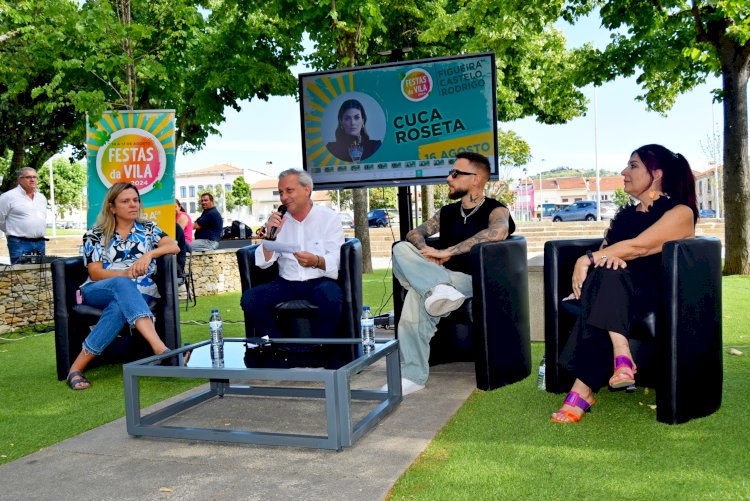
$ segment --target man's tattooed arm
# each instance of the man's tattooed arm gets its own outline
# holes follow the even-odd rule
[[[498,207],[492,211],[490,215],[488,228],[477,233],[473,236],[447,249],[450,255],[456,255],[468,253],[473,246],[479,243],[489,241],[499,241],[507,238],[509,229],[509,210],[504,207]]]
[[[434,216],[424,222],[419,226],[409,231],[406,236],[407,241],[411,243],[418,249],[424,248],[426,244],[425,239],[430,236],[438,232],[440,227],[440,218],[439,220],[440,211],[437,211]]]

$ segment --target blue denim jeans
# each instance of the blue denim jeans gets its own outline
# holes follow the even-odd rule
[[[125,277],[114,277],[87,284],[81,288],[84,303],[97,308],[103,309],[103,314],[83,343],[83,347],[92,354],[99,356],[116,337],[120,331],[126,324],[132,327],[137,320],[144,317],[154,318],[147,304],[149,296],[141,294],[133,281]]]
[[[393,274],[407,291],[398,325],[398,335],[402,377],[422,385],[426,384],[429,374],[430,341],[434,335],[441,317],[433,317],[424,309],[425,294],[438,284],[447,284],[453,286],[468,299],[473,297],[472,276],[451,270],[426,260],[410,242],[401,242],[392,247]]]
[[[34,241],[23,240],[13,236],[6,235],[9,254],[11,264],[15,264],[22,255],[34,251],[39,251],[43,256],[45,253],[45,240]]]

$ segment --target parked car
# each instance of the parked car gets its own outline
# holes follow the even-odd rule
[[[566,207],[565,203],[563,204],[545,203],[538,207],[537,208],[537,217],[542,221],[551,221],[554,213]]]
[[[702,218],[716,218],[716,214],[715,210],[711,209],[703,209],[699,210],[699,217]]]
[[[355,225],[354,220],[352,215],[347,213],[338,213],[339,217],[342,227],[347,228],[354,228]]]
[[[585,221],[596,221],[597,213],[596,201],[578,201],[562,209],[555,212],[552,216],[552,222]],[[603,201],[601,204],[601,216],[602,220],[613,219],[618,209],[615,203]]]
[[[374,209],[369,211],[367,216],[368,218],[368,223],[369,227],[385,227],[391,225],[395,225],[399,223],[399,213],[396,209],[388,208],[386,209]]]

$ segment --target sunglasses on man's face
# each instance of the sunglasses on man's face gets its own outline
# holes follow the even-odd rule
[[[467,176],[472,175],[476,175],[476,173],[473,173],[462,171],[456,169],[452,169],[448,174],[454,179],[462,175]]]

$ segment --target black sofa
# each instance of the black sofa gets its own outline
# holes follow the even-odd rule
[[[84,304],[76,304],[76,291],[86,280],[88,275],[81,256],[56,260],[51,263],[53,286],[55,334],[55,342],[58,380],[66,379],[70,366],[81,351],[82,343],[90,331],[90,327],[96,324],[103,311]],[[175,255],[167,255],[157,258],[157,272],[153,277],[162,298],[148,302],[156,318],[155,328],[169,349],[178,348],[181,344],[177,282],[177,267]],[[119,363],[140,359],[153,354],[149,345],[138,332],[130,333],[130,328],[126,326],[111,345],[99,356],[95,357],[88,367],[109,363]]]
[[[474,246],[470,252],[473,281],[473,298],[438,323],[436,333],[430,344],[430,365],[459,361],[474,361],[478,389],[491,390],[522,380],[530,374],[531,368],[527,252],[525,237],[513,236],[503,241],[482,243]],[[394,307],[396,326],[400,317],[406,292],[394,275],[393,282]],[[427,240],[429,245],[437,248],[438,240],[434,237]]]
[[[637,384],[656,388],[657,420],[669,424],[680,423],[715,412],[721,405],[723,373],[722,362],[721,273],[721,242],[715,238],[698,238],[667,242],[663,248],[663,275],[653,279],[663,281],[665,294],[662,307],[648,313],[633,325],[630,344],[638,371],[636,378]],[[577,317],[577,311],[561,301],[570,294],[570,281],[575,261],[589,250],[597,250],[603,239],[553,240],[545,243],[544,254],[544,286],[546,382],[547,391],[557,393],[569,391],[574,379],[558,366],[559,357]]]
[[[341,248],[338,281],[343,293],[343,301],[341,319],[335,337],[360,339],[360,320],[362,309],[362,253],[360,240],[354,238],[347,238]],[[309,319],[317,314],[317,307],[306,301],[295,300],[281,303],[276,307],[276,315],[280,330],[285,337],[311,337],[311,332]],[[269,282],[278,276],[278,264],[274,263],[270,268],[262,269],[255,265],[255,250],[260,243],[238,249],[237,256],[242,292],[256,286]],[[361,346],[352,345],[345,357],[350,360],[361,350]],[[246,318],[245,327],[247,338],[257,336]]]

